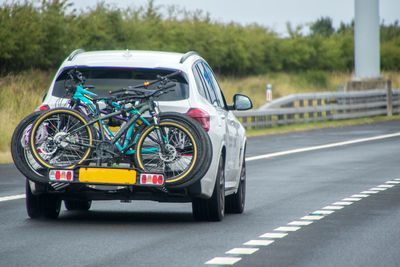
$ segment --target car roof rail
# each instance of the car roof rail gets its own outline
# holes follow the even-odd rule
[[[180,62],[181,64],[185,62],[184,61],[188,58],[193,55],[200,55],[196,52],[194,51],[190,51],[186,53],[185,53],[180,60],[179,64]]]
[[[83,49],[76,49],[78,50],[74,50],[69,56],[67,60],[70,61],[78,54],[85,52],[85,50]]]

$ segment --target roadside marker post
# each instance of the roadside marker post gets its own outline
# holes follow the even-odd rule
[[[271,84],[267,84],[266,89],[266,101],[267,103],[272,101],[272,88]]]

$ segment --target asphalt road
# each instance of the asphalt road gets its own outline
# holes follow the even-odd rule
[[[238,261],[232,266],[399,266],[400,228],[400,186],[393,179],[400,178],[399,164],[400,136],[382,139],[250,161],[247,164],[247,200],[245,213],[241,215],[227,215],[222,222],[214,223],[193,221],[191,213],[191,205],[148,202],[121,203],[116,201],[95,201],[90,212],[71,212],[63,209],[58,220],[52,221],[27,219],[24,199],[0,201],[0,266],[206,266],[205,262]],[[252,138],[248,139],[248,157],[264,154],[400,132],[400,121],[395,121],[368,125],[320,130]],[[24,179],[12,165],[0,165],[0,197],[24,193]],[[296,231],[292,228],[282,228],[294,221],[312,221],[310,225],[302,226]],[[313,213],[318,215],[327,211],[332,213],[318,220],[303,217]],[[376,193],[364,193],[365,197],[354,197],[354,195],[381,185]],[[270,233],[288,235],[282,238],[259,236]],[[352,196],[353,200],[347,200],[340,204],[336,203]],[[253,245],[243,245],[252,239]],[[275,242],[266,246],[268,240]],[[232,250],[236,248],[248,250]]]

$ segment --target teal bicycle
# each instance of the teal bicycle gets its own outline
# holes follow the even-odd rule
[[[181,184],[190,179],[210,164],[210,142],[208,136],[196,121],[181,114],[172,112],[160,113],[158,106],[154,99],[174,88],[173,78],[182,74],[177,71],[138,86],[118,90],[111,92],[109,97],[99,98],[81,85],[75,86],[72,99],[84,105],[86,112],[82,112],[71,108],[58,108],[50,110],[39,116],[32,125],[29,141],[32,155],[39,164],[48,169],[72,169],[82,165],[107,166],[122,163],[129,163],[131,168],[135,168],[147,172],[164,174],[166,183],[173,184]],[[116,121],[120,124],[117,128],[112,125]],[[107,106],[101,109],[100,105]],[[143,115],[148,113],[149,117]]]

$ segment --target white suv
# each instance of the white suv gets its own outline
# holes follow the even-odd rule
[[[202,177],[195,177],[196,182],[184,187],[178,188],[165,192],[145,192],[130,190],[131,195],[127,195],[123,187],[119,186],[86,185],[91,190],[87,192],[83,189],[75,194],[67,193],[59,188],[59,200],[64,199],[70,209],[86,207],[90,208],[88,201],[100,199],[110,199],[133,200],[140,199],[173,202],[192,202],[194,217],[199,220],[209,220],[220,221],[224,216],[225,211],[233,213],[242,213],[244,208],[246,175],[245,168],[245,159],[246,139],[245,130],[231,111],[251,109],[252,105],[249,98],[239,94],[234,96],[233,105],[228,105],[213,72],[204,59],[194,52],[189,52],[185,54],[175,53],[143,51],[100,51],[86,52],[82,50],[76,50],[63,62],[56,75],[43,102],[43,106],[57,107],[64,103],[65,87],[63,78],[66,72],[74,68],[78,69],[86,79],[86,83],[94,86],[93,92],[101,95],[113,89],[123,88],[144,80],[150,80],[157,75],[163,75],[176,71],[181,71],[185,81],[180,84],[180,89],[162,96],[158,101],[161,112],[172,111],[182,113],[198,121],[208,134],[212,144],[212,160],[209,168]],[[32,197],[43,189],[32,181],[27,193],[32,193]]]

